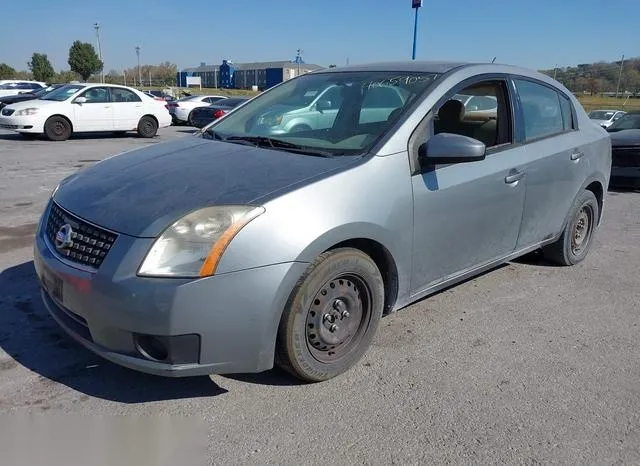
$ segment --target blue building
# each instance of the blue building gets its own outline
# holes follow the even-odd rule
[[[199,67],[187,68],[177,73],[176,82],[179,87],[186,87],[186,76],[200,76],[203,88],[226,88],[249,89],[256,85],[261,91],[299,75],[322,68],[317,65],[304,63],[300,60],[296,61],[284,61],[245,63],[237,64],[224,59],[221,65],[208,65],[202,62]]]

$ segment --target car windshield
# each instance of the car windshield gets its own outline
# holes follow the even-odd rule
[[[627,114],[621,117],[608,128],[609,131],[618,131],[628,129],[640,129],[640,113],[634,113],[632,114]]]
[[[58,101],[60,102],[66,100],[86,86],[82,85],[64,85],[52,91],[41,97],[41,100],[54,101]]]
[[[599,120],[608,120],[613,117],[613,116],[615,112],[609,111],[593,111],[589,113],[589,115],[590,119]]]
[[[393,124],[430,86],[439,75],[432,73],[407,72],[356,71],[342,72],[310,73],[288,81],[256,97],[224,118],[205,127],[202,132],[203,137],[239,143],[263,144],[271,148],[315,155],[347,155],[367,152],[390,129]]]

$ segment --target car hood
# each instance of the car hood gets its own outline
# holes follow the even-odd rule
[[[54,196],[56,202],[70,212],[92,223],[117,232],[138,237],[155,237],[169,225],[189,212],[206,206],[232,204],[257,204],[325,175],[353,166],[362,157],[344,157],[324,158],[210,140],[197,137],[185,137],[176,140],[125,153],[106,159],[63,180]]]
[[[640,145],[640,129],[627,129],[609,133],[611,138],[612,146],[621,146]]]
[[[61,102],[55,101],[51,101],[36,99],[18,102],[13,103],[8,106],[12,109],[18,110],[28,108],[35,108],[33,107],[42,108],[46,108],[50,106],[55,105],[61,104]]]

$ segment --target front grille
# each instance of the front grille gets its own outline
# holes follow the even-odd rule
[[[620,147],[618,148],[613,148],[612,153],[612,166],[619,167],[640,167],[640,147]]]
[[[13,109],[5,108],[3,109],[2,110],[2,115],[5,116],[10,116],[16,111]]]
[[[65,211],[54,202],[52,202],[46,225],[46,235],[50,242],[56,249],[57,253],[69,261],[98,269],[102,263],[117,238],[117,234],[108,231],[88,223]],[[70,238],[71,242],[63,247],[59,248],[55,238],[63,225],[71,226]]]

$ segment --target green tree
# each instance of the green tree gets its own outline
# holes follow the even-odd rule
[[[58,72],[55,78],[55,82],[60,83],[68,83],[72,81],[77,81],[79,77],[78,76],[74,71],[68,70],[65,70]]]
[[[12,79],[14,78],[16,74],[16,70],[10,66],[4,63],[0,63],[0,79]]]
[[[28,64],[28,66],[32,73],[35,80],[44,82],[48,82],[55,76],[55,72],[46,54],[33,53],[31,60]]]
[[[91,75],[101,71],[103,67],[103,63],[99,58],[93,46],[89,43],[84,43],[80,41],[75,41],[70,48],[69,53],[68,63],[72,71],[77,72],[85,82]]]

